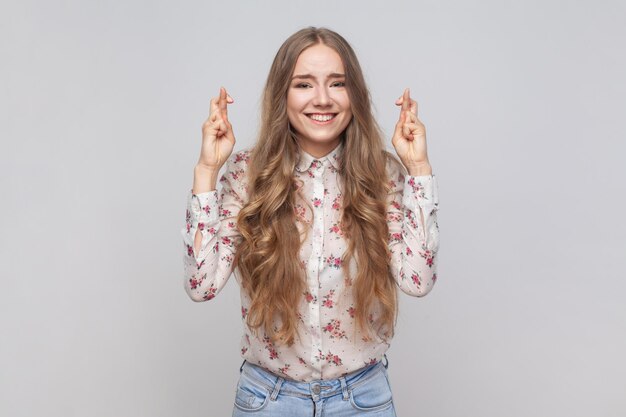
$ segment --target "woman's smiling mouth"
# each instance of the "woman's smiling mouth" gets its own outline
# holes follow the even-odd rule
[[[308,118],[318,124],[327,124],[335,118],[337,114],[335,113],[308,113],[310,114],[306,114]]]

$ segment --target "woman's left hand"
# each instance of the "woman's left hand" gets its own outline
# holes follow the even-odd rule
[[[399,157],[409,173],[409,175],[432,175],[432,169],[427,156],[426,135],[425,128],[417,116],[417,105],[416,101],[411,99],[408,87],[395,104],[401,107],[400,116],[395,128],[394,134],[392,138],[392,143]]]

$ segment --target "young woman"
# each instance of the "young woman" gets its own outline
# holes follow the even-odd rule
[[[427,155],[425,129],[417,116],[417,105],[406,90],[395,104],[400,107],[400,115],[391,141],[401,162],[385,150],[382,135],[372,115],[369,92],[354,51],[342,36],[328,29],[311,27],[296,32],[283,43],[274,60],[264,89],[260,134],[253,148],[231,154],[236,143],[227,108],[234,101],[222,87],[219,96],[211,100],[210,114],[203,126],[202,148],[188,200],[186,227],[181,231],[185,242],[184,279],[186,291],[195,302],[214,299],[233,272],[241,290],[241,310],[244,332],[241,342],[242,365],[236,392],[233,415],[324,416],[395,415],[385,353],[393,335],[397,309],[397,288],[412,296],[425,296],[435,283],[438,245],[437,186]],[[226,169],[220,180],[221,192],[216,191],[218,173],[225,163]]]

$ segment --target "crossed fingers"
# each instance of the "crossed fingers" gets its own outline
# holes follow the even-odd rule
[[[230,95],[226,91],[224,87],[220,87],[220,92],[219,97],[212,98],[210,101],[210,117],[211,121],[217,121],[218,117],[228,123],[228,112],[227,105],[233,103],[234,101]]]
[[[413,140],[414,136],[413,134],[421,125],[417,116],[417,111],[418,109],[417,102],[410,97],[410,90],[406,88],[401,97],[397,99],[395,104],[401,107],[399,122],[402,128],[402,135],[409,140]]]

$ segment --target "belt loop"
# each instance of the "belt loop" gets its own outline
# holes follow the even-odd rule
[[[273,391],[270,398],[271,398],[272,401],[276,401],[278,395],[280,391],[282,385],[284,381],[284,378],[280,377],[279,377],[276,383]]]
[[[241,373],[245,363],[246,363],[246,362],[245,358],[244,361],[243,361],[241,366],[240,367],[240,373]]]
[[[384,360],[383,364],[386,369],[388,368],[389,362],[386,354],[384,354]]]
[[[345,378],[346,377],[341,376],[343,377],[339,377],[339,380],[341,384],[343,396],[343,400],[346,401],[349,399],[347,384]]]

